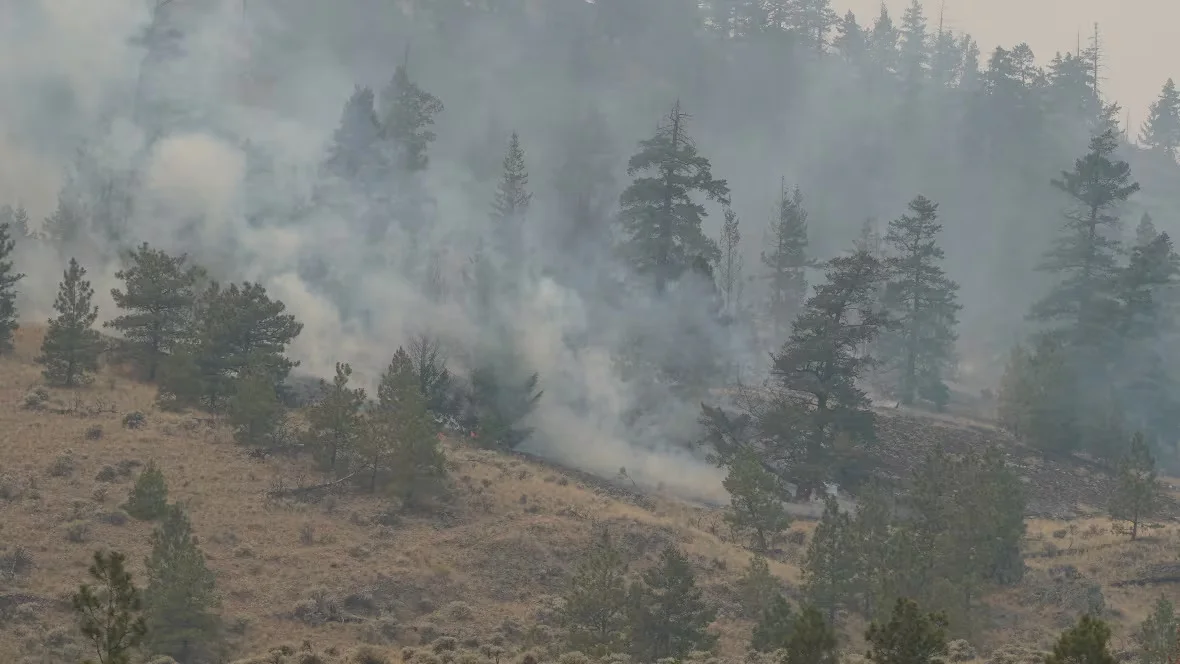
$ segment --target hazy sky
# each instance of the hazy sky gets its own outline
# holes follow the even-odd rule
[[[1010,47],[1023,41],[1029,44],[1042,62],[1049,60],[1056,51],[1074,50],[1080,30],[1084,46],[1093,32],[1093,24],[1098,21],[1107,61],[1104,76],[1104,97],[1117,99],[1123,108],[1123,117],[1130,111],[1132,136],[1136,135],[1149,106],[1168,77],[1180,77],[1180,46],[1176,42],[1176,26],[1180,21],[1180,3],[1175,0],[945,0],[945,23],[957,32],[969,32],[979,41],[983,61],[996,45]],[[862,25],[875,17],[882,0],[835,0],[834,4],[842,12],[851,7]],[[884,0],[898,22],[910,0]],[[924,0],[931,26],[937,26],[940,0]]]

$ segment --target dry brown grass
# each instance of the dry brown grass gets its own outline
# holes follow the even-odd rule
[[[390,505],[383,497],[354,492],[313,504],[267,499],[266,493],[280,477],[286,485],[320,480],[309,461],[282,459],[256,460],[204,415],[163,413],[154,408],[154,389],[107,369],[87,388],[71,391],[52,390],[49,410],[24,409],[25,394],[42,383],[38,367],[31,362],[40,339],[36,329],[19,331],[16,356],[0,359],[0,477],[22,495],[0,503],[0,554],[22,545],[33,555],[33,569],[13,582],[0,580],[0,613],[7,598],[18,596],[46,600],[21,620],[0,620],[0,661],[19,661],[59,634],[73,635],[71,616],[61,603],[84,578],[92,550],[103,546],[127,552],[140,584],[151,524],[133,520],[115,526],[101,518],[124,502],[134,476],[104,482],[96,479],[101,470],[130,461],[159,463],[168,480],[171,498],[188,504],[199,541],[219,579],[223,617],[239,631],[231,638],[239,655],[263,652],[273,645],[307,641],[343,652],[377,632],[373,621],[309,625],[293,618],[294,607],[316,589],[360,605],[370,601],[391,616],[395,640],[382,644],[392,655],[400,645],[415,645],[431,630],[486,643],[500,633],[509,649],[540,646],[544,633],[514,637],[502,626],[513,621],[527,634],[563,587],[569,570],[600,526],[609,526],[642,569],[666,543],[675,543],[690,555],[707,592],[723,609],[716,628],[722,635],[720,654],[731,661],[742,657],[751,624],[738,618],[734,587],[751,555],[731,537],[717,512],[658,496],[632,502],[568,473],[529,461],[448,442],[454,498],[440,515],[404,515],[391,526],[376,520]],[[1100,585],[1121,647],[1161,593],[1180,603],[1180,584],[1117,587],[1118,582],[1151,575],[1176,559],[1180,535],[1175,527],[1151,530],[1139,543],[1111,533],[1106,519],[1066,521],[1029,520],[1027,582],[988,597],[991,630],[976,639],[984,651],[1012,642],[1043,647],[1075,616],[1068,607],[1029,596],[1043,590],[1054,570],[1071,565],[1087,582]],[[771,560],[771,570],[788,587],[800,583],[797,544]],[[123,414],[137,410],[146,414],[147,424],[136,431],[121,427]],[[851,619],[846,626],[850,649],[859,650],[863,623]],[[68,474],[49,472],[56,460],[68,453],[73,463]],[[70,541],[67,527],[85,522],[86,542]],[[793,530],[809,534],[814,524],[797,521]],[[378,614],[354,606],[347,610],[372,618]],[[102,437],[88,438],[87,431],[99,426]]]
[[[140,584],[151,524],[134,520],[114,526],[100,518],[125,500],[135,476],[105,482],[95,479],[103,468],[131,461],[157,463],[167,476],[171,499],[186,502],[200,543],[217,575],[225,620],[246,627],[235,640],[244,652],[259,652],[272,645],[310,640],[321,648],[347,649],[365,637],[365,623],[309,626],[292,618],[294,606],[320,587],[341,598],[370,591],[396,612],[401,644],[415,644],[427,622],[446,633],[487,639],[510,617],[528,629],[546,598],[561,593],[569,568],[602,524],[611,528],[643,567],[669,541],[680,545],[697,561],[703,585],[714,594],[725,594],[751,556],[728,538],[718,514],[657,497],[645,508],[624,501],[553,468],[461,445],[447,444],[455,495],[446,515],[405,516],[394,526],[374,522],[390,505],[383,497],[349,493],[314,504],[267,500],[266,493],[280,477],[286,485],[320,480],[312,464],[300,460],[251,459],[226,431],[199,413],[173,414],[154,407],[155,390],[107,368],[88,388],[50,391],[49,410],[24,409],[25,395],[43,382],[32,360],[40,338],[35,330],[19,331],[16,356],[0,359],[0,471],[21,489],[21,497],[0,504],[0,533],[9,550],[20,544],[33,554],[34,568],[15,582],[0,582],[0,595],[16,593],[63,601],[83,579],[93,550],[104,546],[126,552]],[[39,610],[38,622],[0,629],[0,661],[19,661],[51,627],[71,631],[71,617],[60,604],[56,610]],[[740,654],[749,626],[726,617],[716,625],[723,635],[722,653]],[[121,426],[122,417],[132,410],[146,414],[146,426],[133,430]],[[67,539],[67,525],[84,521],[88,539],[80,544]],[[798,569],[777,561],[772,569],[790,583],[798,580]],[[48,471],[58,457],[72,458],[70,474],[55,476]],[[102,427],[101,438],[87,439],[87,430]],[[469,606],[471,615],[451,605],[457,601]]]

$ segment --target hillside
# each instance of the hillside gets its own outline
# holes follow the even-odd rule
[[[49,392],[48,402],[29,409],[25,397],[41,383],[38,367],[31,362],[39,339],[35,331],[20,331],[17,356],[0,360],[0,557],[5,562],[0,589],[0,662],[76,662],[77,642],[66,599],[82,579],[93,549],[107,546],[127,552],[140,583],[151,525],[124,517],[119,508],[141,464],[154,460],[165,472],[173,499],[187,503],[202,547],[215,571],[234,656],[247,656],[281,644],[315,643],[317,648],[344,650],[362,642],[389,649],[390,654],[449,635],[468,647],[495,646],[509,654],[554,646],[553,608],[570,569],[600,525],[611,528],[639,569],[651,561],[662,546],[672,541],[688,553],[710,600],[719,605],[720,658],[732,661],[743,657],[751,623],[740,617],[739,579],[751,556],[730,535],[717,510],[687,505],[664,495],[636,496],[542,463],[447,443],[453,481],[452,499],[433,514],[396,514],[381,497],[347,492],[305,501],[270,496],[277,489],[313,485],[321,480],[310,464],[299,459],[259,458],[233,442],[224,427],[200,414],[170,414],[153,408],[154,390],[107,368],[88,389]],[[1030,571],[1025,582],[988,598],[987,631],[971,639],[984,654],[1012,642],[1042,648],[1079,611],[1101,596],[1123,644],[1128,626],[1140,620],[1160,591],[1177,599],[1177,575],[1169,572],[1180,534],[1172,524],[1133,544],[1111,534],[1105,518],[1070,521],[1031,519],[1027,550]],[[885,444],[877,451],[903,474],[914,452],[888,443],[900,439],[977,445],[969,427],[894,412],[884,417]],[[770,563],[789,596],[797,593],[801,553],[811,524],[800,520]],[[1065,504],[1075,495],[1061,490],[1080,469],[1028,463],[1034,486]],[[848,652],[859,652],[862,623],[847,620]],[[133,429],[122,426],[124,415],[136,411],[146,414],[146,425]],[[1092,505],[1100,493],[1100,480],[1086,479],[1089,493],[1077,495]],[[30,565],[11,574],[18,546],[28,554]]]

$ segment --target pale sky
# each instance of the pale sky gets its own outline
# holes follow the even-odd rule
[[[1106,60],[1101,83],[1104,98],[1117,100],[1123,108],[1121,122],[1130,111],[1132,137],[1137,135],[1149,105],[1169,77],[1180,78],[1180,0],[945,0],[945,23],[955,31],[971,33],[979,44],[983,64],[996,45],[1010,47],[1023,41],[1029,44],[1042,64],[1051,59],[1056,51],[1073,51],[1080,31],[1085,48],[1094,25],[1098,21]],[[852,8],[862,26],[869,22],[879,13],[881,0],[834,0],[833,5],[841,13]],[[940,0],[923,0],[931,28],[937,27]],[[911,0],[884,0],[896,23]]]

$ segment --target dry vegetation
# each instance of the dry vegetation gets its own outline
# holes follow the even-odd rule
[[[210,566],[217,572],[224,616],[236,655],[256,654],[276,645],[309,642],[341,654],[362,643],[385,649],[395,661],[403,647],[442,643],[443,647],[502,648],[506,654],[548,647],[554,638],[553,608],[571,567],[599,525],[609,525],[640,567],[672,541],[691,555],[708,594],[722,609],[716,628],[723,634],[719,656],[740,659],[751,625],[739,617],[738,580],[751,556],[729,534],[718,512],[658,496],[632,498],[583,477],[530,461],[448,443],[453,499],[437,512],[421,515],[392,513],[382,497],[347,493],[309,502],[267,497],[273,489],[321,481],[311,465],[301,460],[254,457],[215,422],[199,414],[170,414],[153,408],[154,390],[107,368],[90,387],[75,391],[48,391],[49,401],[30,408],[26,398],[42,383],[32,360],[39,339],[28,329],[18,332],[18,354],[0,362],[0,661],[51,661],[70,652],[75,633],[65,600],[81,581],[93,549],[107,546],[127,552],[140,582],[151,524],[127,518],[119,509],[141,465],[154,460],[167,476],[171,499],[186,502]],[[1099,592],[1123,644],[1128,626],[1142,619],[1160,592],[1179,601],[1180,565],[1174,565],[1180,534],[1175,525],[1156,529],[1135,544],[1111,533],[1108,520],[1031,520],[1028,547],[1030,571],[1026,583],[989,598],[988,631],[973,640],[985,654],[1013,641],[1041,648]],[[789,595],[796,592],[803,541],[813,524],[799,521],[770,564]],[[147,416],[139,428],[124,427],[124,416],[137,411]],[[1009,648],[993,654],[994,660],[1020,659],[1025,651]],[[855,637],[863,625],[846,625]]]

